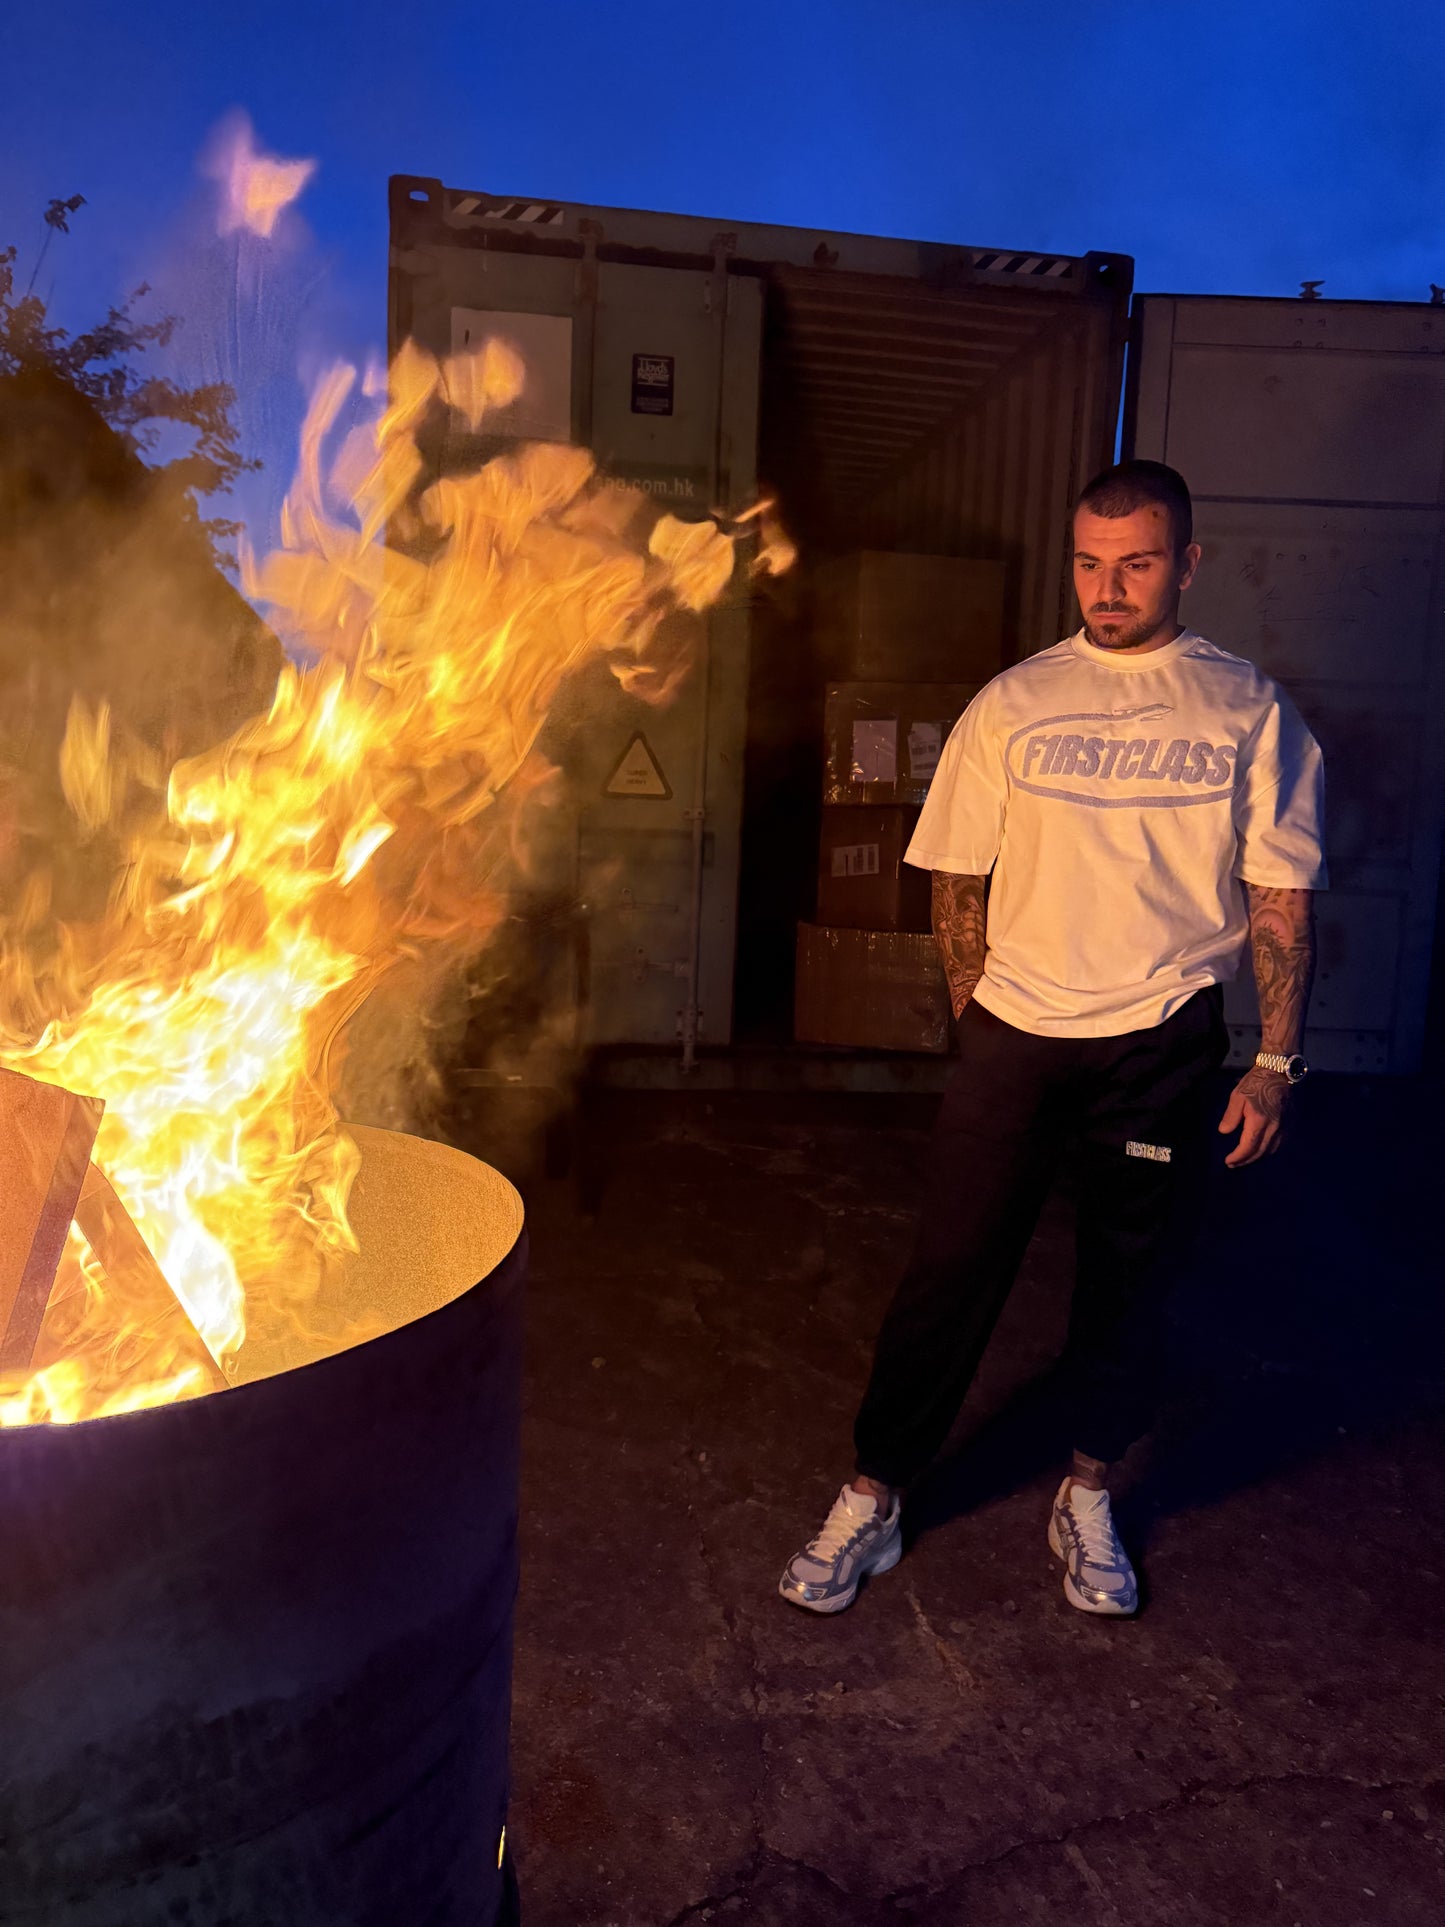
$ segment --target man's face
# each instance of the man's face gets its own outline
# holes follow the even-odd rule
[[[1201,551],[1191,543],[1180,557],[1174,550],[1171,522],[1164,508],[1149,504],[1122,518],[1103,518],[1081,508],[1074,517],[1074,582],[1089,642],[1105,650],[1144,652],[1173,640],[1177,628],[1180,596],[1193,577]]]

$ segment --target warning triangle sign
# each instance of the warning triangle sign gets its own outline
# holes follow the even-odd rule
[[[671,799],[672,791],[644,735],[639,731],[633,735],[604,787],[604,794],[611,797],[627,797]]]

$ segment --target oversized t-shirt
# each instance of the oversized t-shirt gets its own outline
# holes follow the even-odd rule
[[[1111,1036],[1161,1023],[1201,987],[1234,977],[1249,931],[1243,884],[1321,890],[1327,882],[1322,842],[1323,766],[1320,749],[1286,694],[1256,667],[1188,630],[1171,643],[1137,656],[1099,650],[1080,633],[1004,671],[976,695],[948,739],[905,860],[919,868],[991,876],[985,972],[973,995],[995,1016],[1032,1033],[1067,1037]]]

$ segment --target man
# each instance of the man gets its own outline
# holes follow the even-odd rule
[[[1262,1022],[1262,1051],[1235,1087],[1218,1130],[1240,1136],[1225,1163],[1240,1169],[1277,1149],[1292,1086],[1307,1072],[1300,1050],[1313,967],[1312,891],[1324,887],[1321,753],[1290,701],[1266,675],[1180,625],[1177,609],[1200,560],[1185,481],[1162,463],[1133,461],[1101,473],[1081,495],[1074,517],[1074,582],[1085,621],[1080,633],[1002,672],[978,695],[950,736],[906,859],[932,871],[934,928],[958,1021],[959,1060],[936,1125],[915,1252],[884,1320],[855,1432],[857,1466],[818,1536],[787,1565],[779,1590],[794,1605],[829,1614],[851,1605],[862,1577],[888,1571],[900,1558],[899,1500],[948,1435],[1006,1298],[1066,1144],[1080,1150],[1077,1272],[1067,1348],[1075,1457],[1055,1499],[1047,1533],[1071,1605],[1087,1613],[1132,1614],[1137,1580],[1113,1526],[1105,1483],[1111,1465],[1151,1423],[1165,1288],[1207,1154],[1208,1088],[1227,1051],[1221,992],[1250,940]]]

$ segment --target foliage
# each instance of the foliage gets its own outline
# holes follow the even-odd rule
[[[218,562],[230,567],[233,559],[225,547],[242,525],[224,515],[201,515],[202,498],[230,495],[238,476],[262,465],[240,453],[232,412],[236,395],[229,384],[215,381],[188,387],[137,365],[148,349],[165,349],[179,324],[174,314],[143,321],[134,311],[150,290],[144,283],[99,323],[76,336],[51,324],[44,301],[30,290],[16,290],[17,249],[0,248],[0,376],[39,364],[47,366],[83,394],[135,455],[169,479],[209,539]],[[68,217],[84,200],[74,195],[68,200],[53,200],[46,211],[47,245],[55,232],[68,233]],[[179,454],[160,459],[157,452],[176,445],[177,433],[186,444]]]

